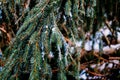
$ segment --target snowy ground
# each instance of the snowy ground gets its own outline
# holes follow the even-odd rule
[[[85,40],[84,47],[84,48],[86,52],[93,51],[97,53],[101,52],[101,51],[104,53],[101,53],[107,55],[115,53],[118,50],[120,50],[120,31],[119,33],[120,28],[118,26],[116,30],[119,30],[115,33],[117,33],[117,43],[115,43],[113,44],[110,40],[108,36],[108,35],[112,36],[112,34],[110,30],[109,30],[107,26],[105,26],[103,27],[97,31],[94,38],[93,39],[93,35],[89,33],[86,34],[86,37],[89,37]],[[81,66],[82,66],[86,67],[80,71],[80,79],[86,80],[87,79],[106,79],[106,78],[104,77],[108,75],[106,72],[109,72],[109,74],[112,68],[112,70],[117,68],[117,71],[119,75],[120,73],[120,69],[116,67],[120,66],[119,62],[120,63],[119,59],[120,61],[120,57],[113,57],[113,60],[112,58],[108,60],[103,61],[98,63],[86,64],[86,66],[81,64]],[[77,43],[76,41],[76,46],[79,47],[83,46],[82,45],[82,41],[78,41]],[[105,42],[103,41],[102,37],[106,37],[107,40],[108,38],[109,45]],[[90,70],[89,69],[92,69],[96,71],[90,72]],[[101,75],[103,74],[101,73],[106,73],[106,75],[105,74]],[[111,76],[113,75],[111,72]],[[108,79],[110,78],[107,78],[107,80]],[[109,25],[111,25],[110,23]],[[92,73],[92,77],[91,75]],[[89,68],[88,67],[89,65]]]

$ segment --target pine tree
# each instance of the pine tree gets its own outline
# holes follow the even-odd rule
[[[3,0],[3,9],[7,19],[5,20],[9,23],[7,24],[13,25],[17,27],[16,29],[20,28],[19,29],[16,34],[15,40],[12,43],[4,52],[4,54],[6,57],[6,63],[1,73],[0,74],[0,80],[52,80],[69,80],[69,78],[73,80],[76,79],[80,79],[79,77],[80,65],[80,52],[75,45],[75,42],[80,39],[84,39],[84,35],[82,37],[78,35],[78,28],[83,24],[84,20],[85,10],[83,6],[84,2],[84,0],[33,0]],[[71,51],[71,47],[72,47],[76,50],[75,51]]]

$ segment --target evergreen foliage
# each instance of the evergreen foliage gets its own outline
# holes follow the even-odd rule
[[[68,80],[70,77],[72,80],[77,79],[81,79],[79,78],[80,64],[80,52],[77,50],[73,53],[70,51],[71,47],[67,42],[65,38],[67,38],[71,40],[74,48],[75,47],[76,49],[75,42],[76,40],[80,39],[78,35],[78,27],[83,24],[84,20],[83,20],[85,13],[85,9],[84,11],[83,4],[84,0],[34,0],[34,4],[36,5],[30,5],[33,3],[30,3],[29,7],[26,8],[26,5],[22,5],[26,3],[24,0],[3,0],[3,6],[5,14],[7,18],[8,23],[18,27],[19,29],[16,35],[15,39],[12,44],[8,47],[4,53],[4,55],[8,58],[4,67],[1,73],[0,74],[0,80],[52,80]],[[12,16],[15,16],[15,13],[17,15],[16,19],[13,19],[16,21],[11,22]],[[18,13],[16,9],[20,11]],[[25,0],[28,1],[30,0]],[[32,0],[30,1],[33,2]],[[9,6],[7,7],[4,6]]]

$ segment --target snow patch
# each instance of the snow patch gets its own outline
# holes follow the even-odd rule
[[[87,40],[84,46],[84,49],[87,51],[91,51],[92,49],[92,41],[88,40],[88,42]]]
[[[75,45],[77,46],[75,47],[81,47],[82,45],[82,41],[76,41]]]
[[[119,64],[119,60],[112,60],[109,62],[112,62],[116,64]]]
[[[108,68],[112,68],[113,67],[113,63],[109,63],[107,67]]]
[[[101,66],[100,65],[98,69],[101,71],[103,71],[105,68],[106,63],[103,63]]]
[[[96,66],[96,64],[92,64],[91,67],[91,68],[95,68]]]

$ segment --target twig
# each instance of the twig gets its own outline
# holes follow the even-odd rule
[[[87,72],[95,76],[98,76],[105,77],[106,75],[99,74],[94,72],[92,72],[88,70],[87,71]]]
[[[27,0],[24,4],[25,9],[28,9],[30,4],[30,1],[32,0]]]
[[[105,22],[106,26],[107,26],[111,33],[113,33],[113,30],[108,23],[109,22]]]
[[[110,42],[108,38],[102,33],[104,32],[100,32],[104,35],[103,36],[106,40],[108,45],[110,46]]]
[[[0,29],[0,30],[6,34],[8,39],[8,42],[10,42],[11,38],[9,33],[7,33],[5,29],[1,28]]]
[[[109,61],[105,59],[97,54],[96,53],[94,50],[93,55],[95,56],[102,60],[107,61]]]
[[[24,8],[27,9],[29,8],[30,2],[32,0],[27,0],[24,4]],[[24,17],[25,13],[22,13],[21,17],[18,18],[18,20],[16,20],[15,24],[19,24],[17,23]]]
[[[1,31],[5,33],[7,33],[5,29],[1,28],[0,29]]]
[[[120,57],[109,57],[110,60],[120,60]]]
[[[67,43],[68,41],[68,44],[72,46],[73,45],[75,44],[71,41],[71,40],[66,37],[64,37],[66,41]]]
[[[22,18],[22,16],[23,18],[25,13],[24,12],[20,18],[17,19],[19,20],[16,20],[15,24],[19,24],[18,23]]]
[[[52,70],[52,73],[58,72],[59,70],[60,69],[56,69]]]

